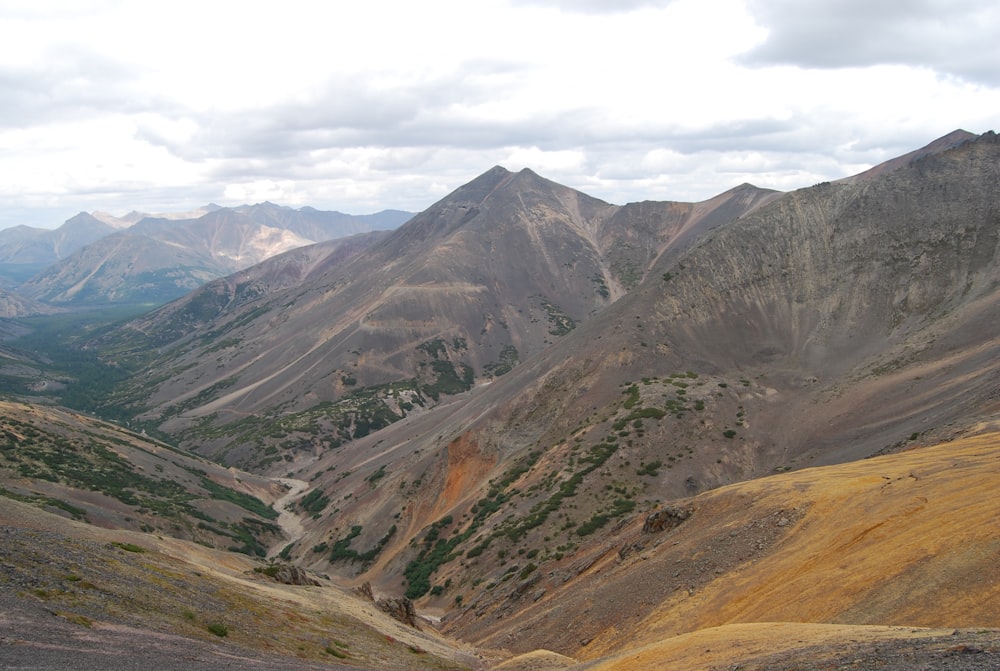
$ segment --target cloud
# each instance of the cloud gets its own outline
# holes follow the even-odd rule
[[[20,127],[53,121],[97,116],[112,110],[120,112],[137,111],[151,107],[164,107],[165,101],[146,96],[138,97],[132,85],[138,74],[125,63],[109,59],[84,47],[65,45],[47,50],[38,61],[27,63],[0,63],[0,91],[3,91],[4,103],[0,107],[0,128]]]
[[[894,64],[928,68],[939,73],[990,86],[1000,85],[1000,43],[1000,7],[996,3],[977,0],[819,0],[808,2],[793,0],[747,0],[750,13],[770,32],[765,41],[744,55],[744,62],[755,65],[790,65],[808,68],[857,68],[875,65]]]
[[[804,4],[787,0],[511,0],[339,3],[234,1],[122,3],[88,0],[72,16],[29,2],[0,8],[6,39],[0,42],[0,226],[16,211],[49,217],[55,208],[161,211],[259,198],[358,213],[386,208],[421,209],[493,165],[522,166],[611,202],[705,199],[743,181],[774,188],[794,188],[841,176],[913,149],[959,126],[980,133],[995,124],[1000,102],[993,35],[1000,34],[992,2],[818,0]]]

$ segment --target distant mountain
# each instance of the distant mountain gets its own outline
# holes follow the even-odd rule
[[[214,279],[251,266],[284,251],[370,229],[375,225],[396,226],[411,215],[405,212],[389,211],[375,215],[355,216],[306,208],[295,210],[266,203],[261,205],[232,208],[209,207],[197,219],[157,218],[144,217],[129,227],[109,233],[108,227],[89,215],[81,215],[75,219],[87,217],[105,228],[105,234],[45,269],[17,287],[18,293],[36,300],[57,305],[72,305],[110,303],[164,303]]]
[[[0,230],[0,264],[30,264],[53,263],[70,255],[79,249],[116,231],[118,227],[112,226],[89,214],[81,212],[54,230],[42,229],[24,226],[18,226]]]

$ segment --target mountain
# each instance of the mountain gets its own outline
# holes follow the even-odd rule
[[[42,229],[25,226],[17,226],[0,230],[0,264],[51,264],[65,258],[81,248],[114,232],[116,228],[85,212],[81,212],[54,230]]]
[[[232,452],[227,461],[250,464],[268,445],[245,441],[246,414],[258,416],[261,424],[286,421],[291,413],[307,413],[300,420],[312,428],[292,431],[294,443],[310,450],[321,447],[313,438],[321,429],[336,445],[357,438],[453,394],[490,382],[583,324],[642,281],[652,260],[686,246],[695,235],[775,197],[776,193],[743,186],[702,204],[654,203],[613,206],[544,179],[527,169],[515,174],[497,166],[407,222],[368,251],[285,290],[262,295],[259,301],[221,312],[173,344],[163,334],[177,334],[176,316],[184,311],[185,300],[151,314],[120,332],[136,351],[148,354],[152,343],[161,354],[152,367],[169,373],[156,380],[138,382],[132,397],[149,409],[141,415],[159,430],[175,433],[212,425],[210,438],[197,431],[190,436],[209,455]],[[198,364],[210,350],[222,364],[209,373]],[[268,431],[288,442],[287,430]]]
[[[296,210],[266,203],[261,205],[233,208],[208,207],[197,219],[157,218],[145,217],[124,229],[98,239],[25,281],[16,289],[20,294],[49,304],[68,305],[111,303],[163,303],[178,297],[211,280],[251,266],[273,255],[320,241],[368,230],[376,223],[388,225],[397,224],[409,215],[402,212],[388,212],[377,215],[354,216],[305,208]],[[303,237],[296,230],[317,237]]]
[[[316,654],[330,641],[304,640],[283,625],[271,640],[269,614],[301,603],[309,628],[322,610],[316,591],[343,605],[344,588],[392,599],[398,617],[417,613],[483,661],[435,649],[435,659],[474,667],[643,669],[988,668],[1000,645],[995,526],[998,445],[1000,195],[995,188],[1000,138],[957,133],[854,178],[780,194],[743,185],[700,203],[608,204],[525,171],[491,169],[390,233],[295,250],[219,280],[124,325],[75,336],[83,355],[103,358],[105,379],[86,378],[87,406],[170,442],[191,458],[220,462],[231,488],[247,487],[285,514],[265,553],[324,580],[320,590],[262,592],[234,574],[203,570],[218,554],[172,574],[166,602],[127,617],[136,628],[160,621],[190,637],[205,636],[206,612],[249,613],[230,623],[235,645]],[[89,452],[57,460],[49,449],[0,462],[11,491],[51,510],[53,494],[93,501],[66,472]],[[47,599],[69,618],[101,616],[102,610],[73,610],[81,594],[58,567],[18,600]],[[19,555],[0,564],[21,586],[30,584],[21,566],[53,566],[15,531]],[[155,549],[157,562],[171,562],[198,549],[136,534],[130,542]],[[367,638],[351,646],[373,668],[407,663]],[[194,598],[218,585],[238,585],[247,600],[237,609]],[[96,574],[115,598],[137,583]],[[26,410],[11,439],[16,444],[39,419]],[[68,399],[78,383],[68,376],[47,400]],[[54,429],[35,429],[45,446],[60,443]],[[121,453],[149,474],[143,450]],[[210,492],[195,479],[182,483],[197,498]],[[20,471],[43,462],[53,480]],[[199,628],[179,623],[182,608],[192,612]],[[161,462],[166,477],[185,473]]]
[[[506,557],[576,546],[585,538],[660,503],[779,471],[848,461],[948,438],[996,412],[997,342],[998,197],[994,185],[1000,144],[993,133],[925,153],[865,180],[837,182],[779,195],[744,185],[703,203],[639,203],[618,208],[524,171],[489,170],[351,259],[247,301],[172,304],[124,327],[103,345],[118,361],[144,359],[144,372],[119,392],[115,402],[130,404],[140,421],[204,455],[247,469],[308,479],[322,505],[290,555],[308,566],[389,587],[404,577],[408,596],[422,598],[451,579],[452,589],[433,594],[427,603],[440,608],[473,581],[500,581]],[[462,556],[489,557],[469,565],[457,561]]]
[[[152,318],[144,317],[134,321],[133,328],[141,331],[156,344],[168,344],[210,329],[220,315],[236,312],[259,301],[261,297],[299,286],[310,278],[341,266],[362,253],[388,235],[389,231],[373,231],[301,247],[273,256],[262,262],[233,275],[211,281],[164,307]]]

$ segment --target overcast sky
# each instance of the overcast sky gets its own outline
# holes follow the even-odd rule
[[[265,201],[361,214],[391,208],[419,211],[497,163],[515,171],[524,167],[610,202],[705,199],[743,182],[785,191],[852,174],[927,143],[959,127],[977,133],[1000,127],[1000,3],[992,0],[513,0],[218,1],[0,0],[0,228],[20,223],[52,228],[79,211],[181,211],[211,202],[227,205]]]

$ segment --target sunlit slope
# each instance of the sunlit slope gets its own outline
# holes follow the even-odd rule
[[[991,653],[998,639],[998,632],[985,630],[960,633],[953,629],[931,629],[900,627],[798,623],[755,623],[729,625],[685,634],[621,654],[585,667],[590,671],[700,671],[704,669],[740,669],[746,671],[779,671],[809,669],[861,668],[885,668],[886,663],[893,660],[900,665],[892,668],[970,668],[959,666],[913,666],[915,662],[974,654]]]
[[[702,595],[683,604],[668,604],[649,615],[635,630],[643,638],[676,632],[678,615],[689,631],[728,623],[784,621],[948,627],[1000,626],[1000,433],[992,433],[890,456],[762,479],[715,492],[710,497],[749,497],[754,506],[806,508],[805,515],[768,557],[736,570],[710,584]]]
[[[582,548],[567,565],[532,587],[547,590],[536,602],[502,620],[461,618],[454,624],[467,638],[486,646],[509,647],[515,653],[541,647],[580,659],[609,658],[684,634],[732,624],[782,622],[919,627],[1000,627],[1000,456],[1000,433],[989,432],[955,441],[846,464],[805,469],[720,488],[673,504],[692,513],[673,530],[649,533],[642,530],[644,515],[607,537]]]

